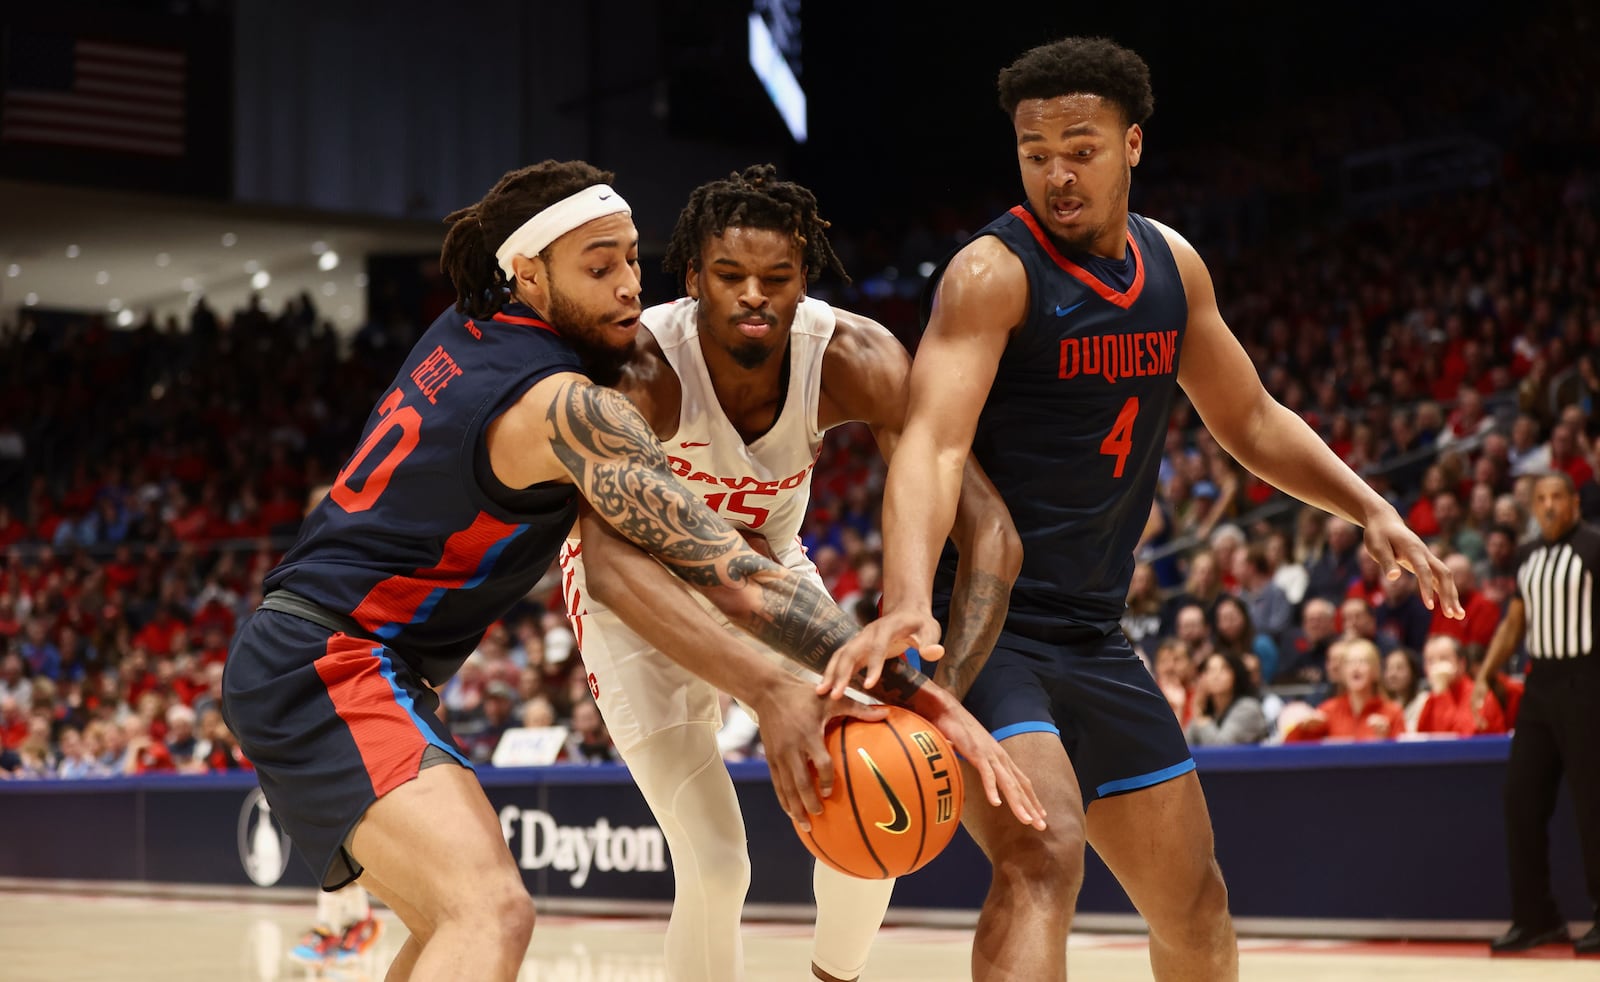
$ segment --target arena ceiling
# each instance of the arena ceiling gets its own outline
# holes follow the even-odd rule
[[[275,310],[303,290],[311,292],[322,314],[342,331],[353,331],[365,321],[365,257],[370,253],[434,253],[442,240],[443,225],[299,213],[199,200],[0,180],[0,322],[11,320],[24,307],[103,311],[115,321],[135,323],[149,311],[161,317],[184,312],[203,293],[214,308],[224,313],[245,305],[251,292],[260,292],[265,308]]]

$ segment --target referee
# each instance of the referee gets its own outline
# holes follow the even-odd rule
[[[1579,497],[1572,479],[1562,472],[1542,475],[1534,485],[1533,504],[1542,539],[1519,550],[1515,593],[1490,645],[1473,692],[1474,713],[1479,711],[1493,673],[1524,643],[1530,660],[1525,693],[1516,722],[1506,777],[1505,809],[1512,908],[1511,929],[1490,943],[1493,952],[1513,952],[1568,940],[1568,931],[1551,892],[1548,826],[1554,812],[1561,776],[1565,770],[1577,811],[1578,828],[1589,896],[1600,914],[1600,653],[1594,649],[1600,631],[1600,529],[1580,523]],[[1574,944],[1577,954],[1600,954],[1599,922]]]

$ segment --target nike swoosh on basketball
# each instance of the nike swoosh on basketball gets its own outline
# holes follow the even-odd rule
[[[1054,315],[1058,317],[1062,317],[1069,314],[1085,304],[1088,300],[1084,300],[1067,307],[1063,307],[1058,304],[1054,310]]]
[[[685,449],[690,448],[710,446],[709,440],[706,442],[684,442],[680,443],[680,447]]]
[[[909,829],[909,813],[895,792],[865,748],[857,748],[857,752],[870,769],[884,793],[893,812],[891,821],[873,823],[879,828],[892,834],[902,834]]]

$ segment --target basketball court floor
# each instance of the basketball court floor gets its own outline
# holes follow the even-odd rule
[[[389,911],[379,912],[385,928],[373,952],[357,964],[315,972],[288,959],[287,952],[307,926],[312,903],[295,904],[23,891],[0,893],[0,978],[9,982],[127,982],[203,980],[238,982],[314,979],[377,982],[406,933]],[[1377,943],[1265,940],[1242,942],[1242,978],[1254,982],[1341,982],[1374,978],[1412,982],[1557,982],[1600,979],[1600,959],[1575,959],[1569,948],[1550,948],[1546,957],[1488,958],[1482,943]],[[543,915],[519,979],[525,982],[666,982],[661,956],[663,920]],[[960,982],[969,978],[969,929],[889,927],[881,934],[864,979],[879,982]],[[804,982],[808,979],[809,927],[790,923],[750,923],[746,929],[747,978],[753,982]],[[1075,934],[1070,945],[1072,978],[1112,982],[1151,979],[1144,940],[1130,935]]]

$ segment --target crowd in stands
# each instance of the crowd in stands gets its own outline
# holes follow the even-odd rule
[[[1532,475],[1560,469],[1580,488],[1586,520],[1600,519],[1600,208],[1592,151],[1600,145],[1600,87],[1549,83],[1512,89],[1456,62],[1434,64],[1396,92],[1454,107],[1451,119],[1501,127],[1504,169],[1492,187],[1455,187],[1358,213],[1329,207],[1334,143],[1398,139],[1407,134],[1406,100],[1372,104],[1355,92],[1307,105],[1282,128],[1245,129],[1277,148],[1235,143],[1220,171],[1140,174],[1135,205],[1184,229],[1210,261],[1223,310],[1272,394],[1297,412],[1446,558],[1469,611],[1459,622],[1425,609],[1410,576],[1387,581],[1361,547],[1359,528],[1291,501],[1244,472],[1209,436],[1181,397],[1171,421],[1156,504],[1137,560],[1124,623],[1195,746],[1501,732],[1515,724],[1520,688],[1514,672],[1495,680],[1492,705],[1472,711],[1470,678],[1514,585],[1515,549],[1537,533],[1528,505]],[[225,316],[200,302],[188,320],[113,330],[102,317],[27,311],[0,330],[0,777],[68,778],[248,768],[217,708],[229,636],[260,600],[262,579],[292,541],[309,495],[338,469],[420,324],[381,316],[352,339],[339,339],[306,295],[274,313],[253,304]],[[586,764],[615,760],[552,576],[490,632],[442,694],[442,710],[465,753],[486,763],[507,728],[561,725],[571,733],[561,759]],[[831,593],[862,621],[872,618],[880,579],[882,462],[865,426],[832,430],[817,464],[804,539]],[[953,204],[887,235],[836,228],[836,244],[858,281],[816,292],[876,318],[914,345],[920,286],[935,262],[1010,202],[988,197]],[[1595,73],[1568,40],[1531,29],[1505,54],[1551,75]],[[754,724],[730,704],[723,745],[730,758],[760,755]],[[1551,146],[1589,148],[1581,155],[1539,156]]]

